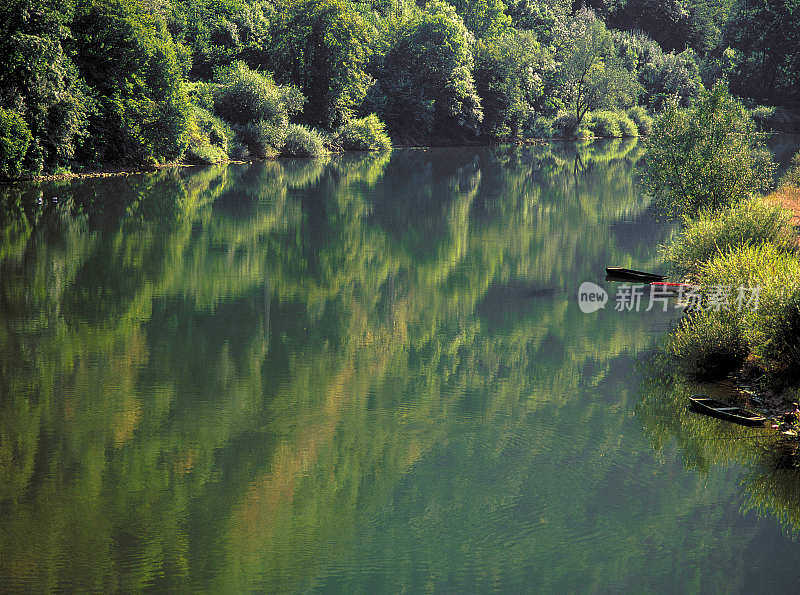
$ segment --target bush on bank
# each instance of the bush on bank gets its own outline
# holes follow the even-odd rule
[[[666,212],[674,216],[695,217],[704,209],[718,209],[764,192],[771,187],[775,165],[747,109],[731,95],[723,84],[717,83],[711,91],[704,91],[696,103],[688,108],[682,108],[672,101],[658,117],[648,141],[648,150],[643,180],[654,201]]]
[[[794,253],[797,249],[797,237],[791,222],[791,215],[786,209],[766,201],[760,197],[753,197],[715,212],[703,211],[696,219],[688,220],[675,239],[661,251],[673,274],[680,276],[687,275],[695,278],[701,266],[717,255],[739,247],[771,244],[781,252]]]

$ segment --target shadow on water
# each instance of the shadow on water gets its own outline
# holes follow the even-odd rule
[[[796,537],[800,535],[800,443],[795,439],[785,437],[769,427],[757,428],[740,426],[694,412],[687,405],[687,395],[702,393],[727,401],[747,396],[738,393],[734,386],[725,383],[710,385],[694,382],[680,374],[663,353],[657,352],[643,363],[642,376],[645,380],[642,389],[642,399],[635,410],[655,451],[661,452],[674,442],[685,466],[707,475],[716,467],[732,466],[741,469],[739,481],[742,514],[755,511],[759,516],[775,518],[787,534]]]
[[[700,506],[692,498],[695,475],[641,477],[638,468],[654,464],[631,411],[639,394],[634,360],[653,343],[653,325],[670,320],[618,315],[610,308],[587,317],[572,298],[582,280],[599,280],[607,263],[652,268],[669,227],[627,225],[645,219],[648,206],[632,171],[642,149],[633,139],[599,144],[429,150],[164,171],[151,175],[2,189],[0,263],[0,589],[156,590],[384,590],[595,589],[608,587],[611,574],[616,588],[692,587],[718,579],[737,580],[743,569],[719,568],[706,577],[693,566],[676,574],[673,561],[638,543],[684,544],[692,556],[710,543],[734,560],[753,536],[729,544],[703,524],[691,527],[675,523],[676,511]],[[656,448],[668,439],[691,441],[678,420],[649,423],[648,408],[665,406],[645,399],[639,413]],[[685,455],[703,469],[710,453]]]

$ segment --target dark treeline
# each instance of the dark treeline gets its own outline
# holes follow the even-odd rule
[[[767,104],[797,100],[800,57],[795,1],[697,0],[600,0],[585,5],[565,0],[366,0],[355,2],[332,0],[3,0],[0,9],[4,32],[0,46],[0,176],[9,178],[109,164],[160,163],[181,160],[198,163],[277,155],[314,156],[328,151],[381,149],[395,143],[457,143],[471,140],[561,136],[632,136],[649,131],[648,111],[658,110],[669,96],[686,104],[714,80],[727,76],[734,93]]]

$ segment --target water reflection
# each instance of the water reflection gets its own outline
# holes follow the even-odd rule
[[[691,475],[669,485],[643,481],[635,469],[652,456],[629,412],[639,393],[632,361],[652,343],[655,319],[602,311],[588,318],[574,304],[573,293],[582,280],[597,280],[606,264],[650,266],[667,228],[650,222],[632,170],[642,149],[634,139],[603,144],[416,151],[187,170],[3,191],[0,255],[0,588],[121,590],[199,588],[215,591],[334,589],[518,588],[534,583],[555,588],[601,587],[617,567],[621,586],[672,584],[684,587],[693,580],[639,546],[657,528],[664,542],[707,543],[709,526],[671,528]],[[661,504],[659,514],[641,510],[644,494]],[[648,522],[630,523],[630,508],[642,511]],[[732,560],[749,541],[725,546]],[[620,479],[632,492],[620,495]]]

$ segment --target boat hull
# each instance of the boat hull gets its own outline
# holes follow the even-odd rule
[[[689,397],[690,405],[698,412],[734,423],[747,426],[756,427],[764,426],[768,420],[764,417],[742,408],[732,406],[701,395],[694,395]]]

